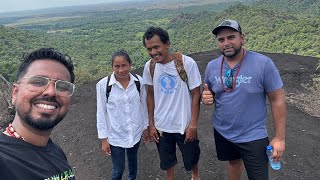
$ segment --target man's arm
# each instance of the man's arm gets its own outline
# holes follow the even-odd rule
[[[200,105],[200,86],[191,90],[192,101],[191,102],[191,120],[189,125],[186,130],[186,140],[184,141],[189,142],[195,140],[197,137],[197,128],[199,115]]]
[[[273,154],[275,161],[279,161],[285,149],[285,143],[286,123],[287,116],[285,98],[284,90],[282,89],[278,89],[278,90],[268,93],[267,94],[268,97],[271,105],[271,108],[273,119],[275,130],[275,136],[269,144],[273,146],[274,150]]]

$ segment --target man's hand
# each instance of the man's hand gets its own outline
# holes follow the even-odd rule
[[[185,139],[185,143],[195,141],[193,140],[197,139],[197,129],[189,126],[186,130],[185,132],[186,136]]]
[[[205,84],[204,87],[204,89],[202,93],[202,103],[208,105],[212,105],[214,102],[214,97],[210,90],[209,89],[207,84]]]
[[[272,155],[274,159],[274,161],[280,161],[281,158],[285,150],[285,140],[278,139],[276,136],[275,139],[274,137],[270,143],[271,146],[273,146],[273,155]]]
[[[102,151],[105,155],[106,154],[110,156],[111,155],[111,151],[109,141],[108,143],[107,139],[103,139],[101,140],[102,146]]]
[[[159,138],[157,129],[153,126],[149,126],[149,134],[152,139],[157,143],[159,143]]]

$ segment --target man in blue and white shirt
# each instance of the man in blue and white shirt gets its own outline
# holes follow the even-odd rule
[[[183,81],[179,74],[174,62],[176,58],[173,53],[169,51],[170,47],[170,42],[168,33],[163,29],[155,27],[148,28],[143,37],[143,43],[153,61],[156,62],[153,76],[150,72],[150,60],[145,64],[143,75],[143,83],[147,85],[147,97],[149,120],[149,130],[150,136],[157,144],[160,157],[160,168],[166,171],[168,180],[174,180],[174,167],[177,163],[176,152],[176,145],[178,145],[183,157],[185,169],[192,172],[192,178],[195,180],[199,179],[198,163],[200,154],[199,141],[197,138],[197,126],[199,113],[201,77],[196,63],[192,58],[182,54],[183,67],[188,78],[187,82]]]

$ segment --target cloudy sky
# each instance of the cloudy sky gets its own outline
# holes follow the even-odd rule
[[[44,8],[57,7],[75,5],[93,4],[102,3],[116,2],[125,1],[135,1],[133,0],[0,0],[0,13],[3,12],[17,11],[24,10],[31,10]]]

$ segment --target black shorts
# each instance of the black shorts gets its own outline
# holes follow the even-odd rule
[[[198,163],[200,154],[199,140],[197,139],[191,142],[189,142],[185,143],[185,135],[186,134],[182,135],[179,133],[169,133],[163,132],[161,137],[159,133],[158,132],[159,138],[159,143],[157,143],[157,148],[159,153],[160,159],[160,167],[162,170],[166,170],[172,167],[176,164],[177,164],[176,149],[176,144],[177,144],[181,152],[184,163],[184,166],[187,171],[189,171]]]
[[[244,163],[247,173],[249,179],[268,180],[268,160],[265,149],[269,144],[268,137],[261,139],[248,142],[244,143],[233,143],[224,138],[221,134],[214,129],[214,135],[217,154],[218,159],[222,161],[227,161],[241,159]]]

